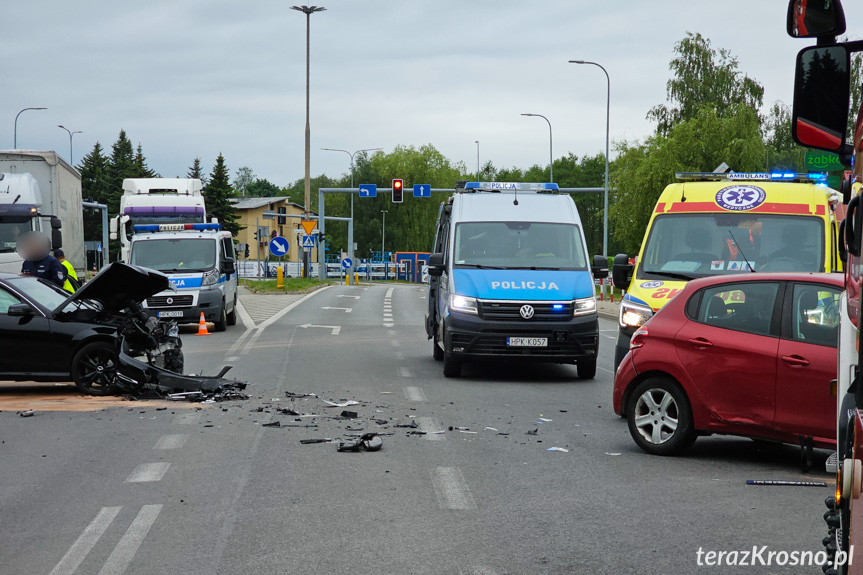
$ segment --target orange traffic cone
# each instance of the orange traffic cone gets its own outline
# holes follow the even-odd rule
[[[202,311],[200,318],[199,325],[199,329],[196,335],[210,335],[207,329],[206,321],[205,320],[204,314]]]

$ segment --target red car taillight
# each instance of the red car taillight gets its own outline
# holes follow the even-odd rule
[[[636,330],[631,338],[629,349],[632,350],[640,348],[644,345],[645,341],[649,334],[647,327],[642,327]]]

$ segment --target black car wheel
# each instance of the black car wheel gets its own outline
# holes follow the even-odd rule
[[[89,395],[104,396],[113,394],[116,389],[117,365],[117,358],[114,346],[107,342],[93,342],[83,346],[77,353],[73,359],[71,367],[71,374],[76,385],[81,392]]]
[[[690,404],[684,392],[677,383],[665,378],[653,377],[640,383],[633,392],[627,407],[627,415],[628,425],[631,435],[639,447],[648,453],[656,455],[673,455],[681,453],[691,446],[696,437]]]
[[[227,320],[226,305],[223,300],[220,312],[219,319],[214,322],[214,331],[218,332],[222,332],[226,331],[227,327]]]
[[[436,329],[433,338],[433,356],[434,360],[439,361],[444,360],[444,352],[440,345],[439,338]]]
[[[443,373],[445,377],[452,378],[459,377],[461,374],[462,362],[456,359],[452,353],[446,352],[445,351],[443,361]]]
[[[226,315],[226,322],[228,326],[235,326],[237,323],[237,298],[235,295],[232,311]]]

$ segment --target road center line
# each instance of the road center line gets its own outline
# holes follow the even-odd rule
[[[422,389],[419,387],[408,386],[403,388],[403,390],[405,397],[408,401],[423,402],[428,401]]]
[[[427,433],[424,437],[426,440],[435,441],[444,441],[446,438],[444,433],[437,433],[444,430],[440,423],[433,417],[417,417],[416,419],[418,426],[418,430]]]
[[[186,434],[168,434],[162,436],[157,442],[154,447],[154,449],[166,450],[171,449],[177,449],[183,447],[189,436]]]
[[[150,482],[160,481],[170,466],[170,462],[155,462],[153,463],[147,463],[138,465],[125,481],[127,483]]]
[[[392,295],[395,288],[391,287],[387,290],[385,297],[386,298],[391,298]]]
[[[461,472],[458,468],[450,467],[437,467],[432,472],[432,479],[439,506],[444,509],[459,509],[463,510],[476,509],[476,504],[473,498]]]
[[[134,557],[137,551],[162,509],[163,505],[158,504],[154,505],[144,505],[126,532],[109,557],[103,568],[99,571],[99,575],[123,575]]]
[[[50,573],[50,575],[72,575],[77,569],[108,528],[121,509],[121,507],[103,507],[92,521]]]

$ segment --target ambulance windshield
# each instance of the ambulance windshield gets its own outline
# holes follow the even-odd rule
[[[586,270],[586,257],[579,227],[573,224],[517,222],[463,222],[456,225],[455,234],[454,261],[455,267],[466,267],[508,269],[527,269]]]
[[[731,273],[763,272],[824,272],[824,233],[822,220],[816,217],[738,213],[718,214],[670,214],[659,216],[655,219],[647,240],[638,274],[638,279],[659,279],[677,276],[698,277]]]

